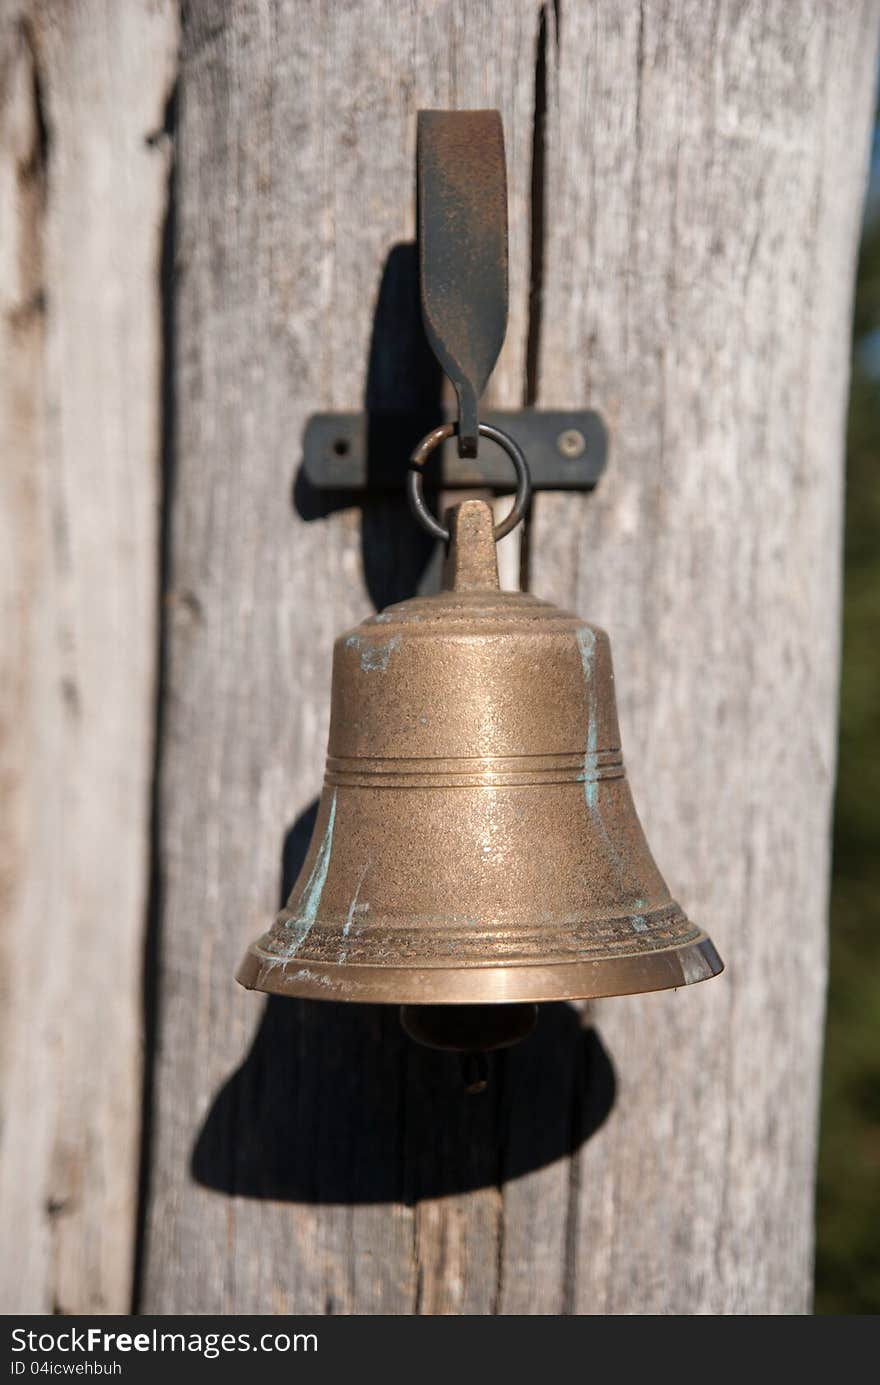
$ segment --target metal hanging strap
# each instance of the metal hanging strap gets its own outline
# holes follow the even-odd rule
[[[418,118],[417,160],[418,170],[418,228],[421,302],[426,336],[441,366],[455,388],[458,400],[458,448],[460,457],[476,457],[479,437],[478,402],[495,364],[505,337],[508,307],[508,253],[506,168],[502,120],[498,110],[420,112]]]
[[[511,512],[495,530],[496,541],[522,520],[529,503],[531,483],[526,459],[513,439],[503,431],[478,420],[478,402],[496,362],[505,337],[508,305],[507,191],[503,128],[499,111],[421,111],[418,118],[418,214],[421,305],[426,336],[444,372],[455,387],[458,403],[458,421],[440,426],[427,435],[412,453],[407,488],[413,512],[430,534],[448,541],[449,532],[425,507],[422,491],[422,468],[435,447],[454,434],[460,457],[476,457],[480,435],[491,438],[507,453],[517,471],[517,495]]]

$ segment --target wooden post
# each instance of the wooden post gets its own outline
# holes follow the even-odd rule
[[[2,979],[0,986],[0,1244],[0,1300],[4,1313],[127,1312],[135,1239],[141,1098],[141,969],[148,885],[157,637],[158,518],[160,495],[160,261],[170,148],[162,126],[176,67],[177,13],[170,0],[58,6],[41,0],[6,0],[0,7],[0,446],[0,770],[3,798],[0,852]]]
[[[606,20],[596,28],[590,7],[565,4],[556,46],[540,387],[542,403],[587,397],[608,413],[614,437],[607,481],[589,500],[540,496],[530,541],[534,589],[588,613],[612,633],[624,749],[651,847],[691,917],[706,921],[728,966],[720,981],[688,992],[597,1006],[596,1021],[620,1077],[616,1113],[580,1154],[570,1214],[577,1248],[570,1302],[573,1312],[788,1313],[808,1310],[812,1300],[813,1214],[817,1115],[826,977],[828,871],[836,743],[844,437],[853,281],[876,68],[876,7],[767,3],[711,9],[695,4],[599,7]]]

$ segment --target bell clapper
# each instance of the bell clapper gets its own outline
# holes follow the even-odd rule
[[[471,1052],[460,1055],[461,1074],[466,1094],[480,1094],[488,1088],[489,1082],[489,1066],[488,1055],[484,1052]]]
[[[403,1005],[400,1012],[401,1025],[407,1035],[416,1042],[429,1048],[459,1054],[464,1089],[469,1093],[478,1093],[485,1090],[489,1081],[489,1054],[520,1042],[533,1032],[537,1024],[538,1006],[532,1003],[513,1003],[509,1004],[476,1004]]]

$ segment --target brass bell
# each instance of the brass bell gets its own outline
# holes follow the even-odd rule
[[[402,1005],[404,1027],[422,1042],[465,1050],[491,1049],[521,1037],[532,1027],[535,1002],[644,992],[695,983],[720,972],[723,965],[710,939],[673,901],[649,850],[629,792],[621,753],[609,640],[603,631],[529,594],[499,591],[491,508],[471,499],[451,512],[445,591],[393,605],[337,639],[334,652],[331,719],[325,781],[312,842],[300,876],[273,927],[250,948],[237,975],[244,987],[299,997]]]
[[[671,897],[649,851],[632,802],[622,762],[609,643],[605,632],[531,595],[500,591],[494,542],[524,518],[531,491],[528,465],[513,436],[478,418],[477,402],[501,348],[507,311],[507,241],[504,144],[499,112],[421,112],[418,129],[420,285],[425,335],[456,392],[459,420],[436,427],[414,450],[406,479],[411,507],[425,529],[448,543],[445,591],[395,604],[340,637],[335,644],[328,758],[315,830],[301,874],[273,927],[250,948],[237,974],[243,986],[288,996],[401,1005],[404,1029],[419,1042],[464,1053],[467,1085],[477,1091],[486,1081],[478,1054],[518,1041],[534,1027],[537,1002],[641,992],[690,984],[719,973],[723,966],[710,940]],[[455,433],[460,457],[476,457],[479,435],[499,445],[517,470],[518,488],[512,511],[494,531],[491,507],[476,499],[452,510],[446,530],[425,507],[420,487],[430,452]]]

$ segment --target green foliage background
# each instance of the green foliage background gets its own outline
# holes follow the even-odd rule
[[[816,1313],[873,1314],[880,1312],[880,1054],[877,1047],[880,1010],[880,582],[880,209],[869,195],[856,290],[852,379],[848,426],[843,669],[831,911],[831,969],[821,1125],[817,1220]],[[880,181],[875,157],[872,194]]]

